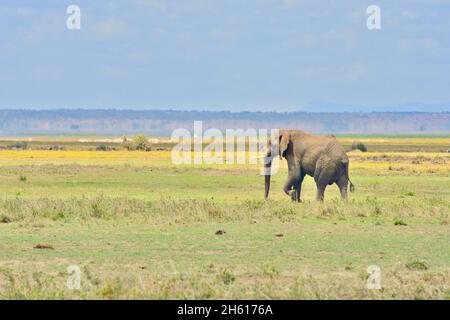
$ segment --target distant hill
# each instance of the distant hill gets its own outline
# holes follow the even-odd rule
[[[297,112],[287,113],[265,112],[217,112],[195,111],[153,110],[119,110],[115,109],[105,110],[60,109],[62,110],[0,110],[0,134],[7,135],[34,134],[32,133],[111,134],[118,135],[122,134],[143,133],[162,136],[169,136],[174,129],[181,128],[192,130],[194,120],[203,121],[203,128],[234,129],[239,128],[246,129],[250,128],[261,129],[267,128],[298,129],[316,133],[356,133],[360,134],[405,133],[436,133],[450,132],[450,111],[440,112],[407,112],[333,113],[329,112],[317,113]]]
[[[418,103],[408,103],[395,105],[377,106],[375,107],[367,106],[349,105],[345,104],[322,101],[312,101],[303,107],[300,111],[317,112],[364,112],[430,112],[434,113],[439,112],[450,112],[450,103],[436,103],[432,104]]]

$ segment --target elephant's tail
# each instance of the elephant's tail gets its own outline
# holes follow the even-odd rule
[[[355,190],[355,186],[354,185],[348,177],[347,177],[350,184],[350,192],[354,192]]]
[[[343,163],[345,167],[345,171],[346,177],[348,181],[350,184],[350,192],[354,192],[355,191],[355,187],[351,180],[350,181],[349,174],[349,164],[348,160],[346,161],[343,162]]]

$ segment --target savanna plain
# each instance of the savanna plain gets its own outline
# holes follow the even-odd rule
[[[450,299],[450,152],[450,135],[424,136],[339,136],[338,140],[349,150],[356,143],[362,143],[368,151],[349,151],[351,179],[357,188],[346,201],[340,200],[337,186],[328,186],[324,203],[315,201],[315,185],[312,178],[306,177],[302,192],[302,204],[293,203],[281,190],[286,176],[286,164],[282,161],[279,173],[273,176],[270,199],[263,200],[264,179],[260,174],[260,166],[252,164],[176,165],[171,162],[170,143],[155,140],[149,151],[129,151],[124,148],[121,139],[78,138],[0,138],[0,299]],[[76,290],[67,286],[72,276],[68,272],[69,265],[79,268],[80,287]],[[369,266],[379,266],[379,290],[366,285],[370,279]]]

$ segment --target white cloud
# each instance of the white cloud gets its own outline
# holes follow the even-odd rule
[[[142,64],[146,64],[150,62],[152,58],[152,54],[149,52],[133,52],[126,54],[125,58],[135,63]]]
[[[17,6],[4,5],[0,5],[0,14],[13,15],[21,16],[24,17],[28,17],[32,15],[33,15],[33,9],[29,7]]]
[[[298,4],[298,0],[282,0],[283,7],[288,8],[290,8],[294,7]]]
[[[301,4],[302,5],[304,5],[317,4],[317,0],[281,0],[282,4],[283,7],[287,9],[296,7]]]
[[[141,6],[143,6],[147,8],[159,10],[165,10],[166,8],[166,4],[167,4],[166,0],[136,0],[136,3]]]
[[[112,38],[125,32],[126,28],[124,23],[122,21],[118,20],[115,18],[109,18],[108,20],[101,22],[97,23],[94,27],[94,31],[96,36],[101,39],[104,40],[108,40]]]
[[[339,76],[343,79],[349,81],[354,81],[359,79],[364,76],[367,72],[368,68],[364,63],[360,62],[351,62],[353,63],[348,63],[341,66],[336,74]]]
[[[229,32],[221,29],[215,28],[210,31],[211,36],[215,39],[221,41],[230,41],[233,37],[232,33]]]
[[[315,47],[317,45],[318,41],[317,37],[312,35],[304,35],[303,37],[303,41],[304,45],[308,48]]]
[[[47,38],[51,35],[60,34],[66,31],[65,26],[65,16],[58,14],[54,12],[50,12],[30,19],[31,23],[20,26],[15,30],[17,34],[19,39],[25,43],[30,44],[38,44],[42,41]]]
[[[323,71],[318,68],[314,67],[307,67],[303,68],[300,68],[295,71],[296,75],[302,78],[309,78],[319,76]]]
[[[323,37],[325,41],[330,42],[328,41],[337,42],[341,45],[339,46],[343,46],[347,49],[351,49],[355,47],[357,41],[357,37],[354,31],[352,30],[342,30],[332,29],[325,33]]]
[[[101,68],[100,73],[105,76],[109,78],[119,78],[124,75],[125,72],[124,71],[122,68],[110,66],[106,66]]]
[[[313,78],[318,79],[322,81],[326,81],[330,80],[339,82],[346,81],[352,82],[361,79],[365,75],[366,75],[369,69],[367,65],[362,62],[349,62],[351,63],[346,63],[339,66],[311,66],[298,68],[295,73],[298,77],[303,78]]]
[[[422,38],[404,38],[400,40],[399,45],[400,50],[404,52],[417,53],[436,53],[439,49],[439,45],[438,41],[434,38],[428,37]]]
[[[413,20],[419,17],[419,14],[416,12],[411,11],[407,10],[406,10],[402,12],[402,16],[407,18]]]

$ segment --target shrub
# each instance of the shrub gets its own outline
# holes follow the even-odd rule
[[[24,141],[20,141],[16,142],[8,146],[8,148],[13,149],[17,149],[26,150],[28,146],[28,143]]]
[[[363,152],[367,152],[368,149],[367,148],[363,143],[359,142],[357,143],[353,143],[352,146],[352,150],[359,150]]]
[[[0,215],[0,223],[5,223],[3,224],[11,223],[11,219],[8,216],[4,215]]]
[[[134,139],[133,141],[134,147],[136,150],[145,151],[150,151],[151,149],[151,145],[147,138],[143,135],[137,135]]]
[[[407,223],[402,220],[403,219],[397,218],[396,218],[394,222],[394,225],[399,226],[407,226]]]
[[[124,137],[122,143],[123,148],[130,151],[133,150],[147,151],[151,151],[151,144],[148,140],[144,135],[138,135],[131,141],[126,138],[128,137]]]
[[[107,151],[111,150],[111,148],[105,145],[100,145],[96,147],[96,151]]]
[[[428,269],[428,265],[427,264],[424,260],[416,259],[411,259],[406,263],[406,267],[410,270],[426,270]]]
[[[124,136],[122,142],[122,147],[127,150],[133,150],[133,146],[132,142],[128,140],[126,136]]]
[[[225,285],[229,285],[233,283],[234,282],[236,278],[234,274],[229,270],[227,269],[223,269],[221,274],[220,275],[221,280],[222,280]]]

